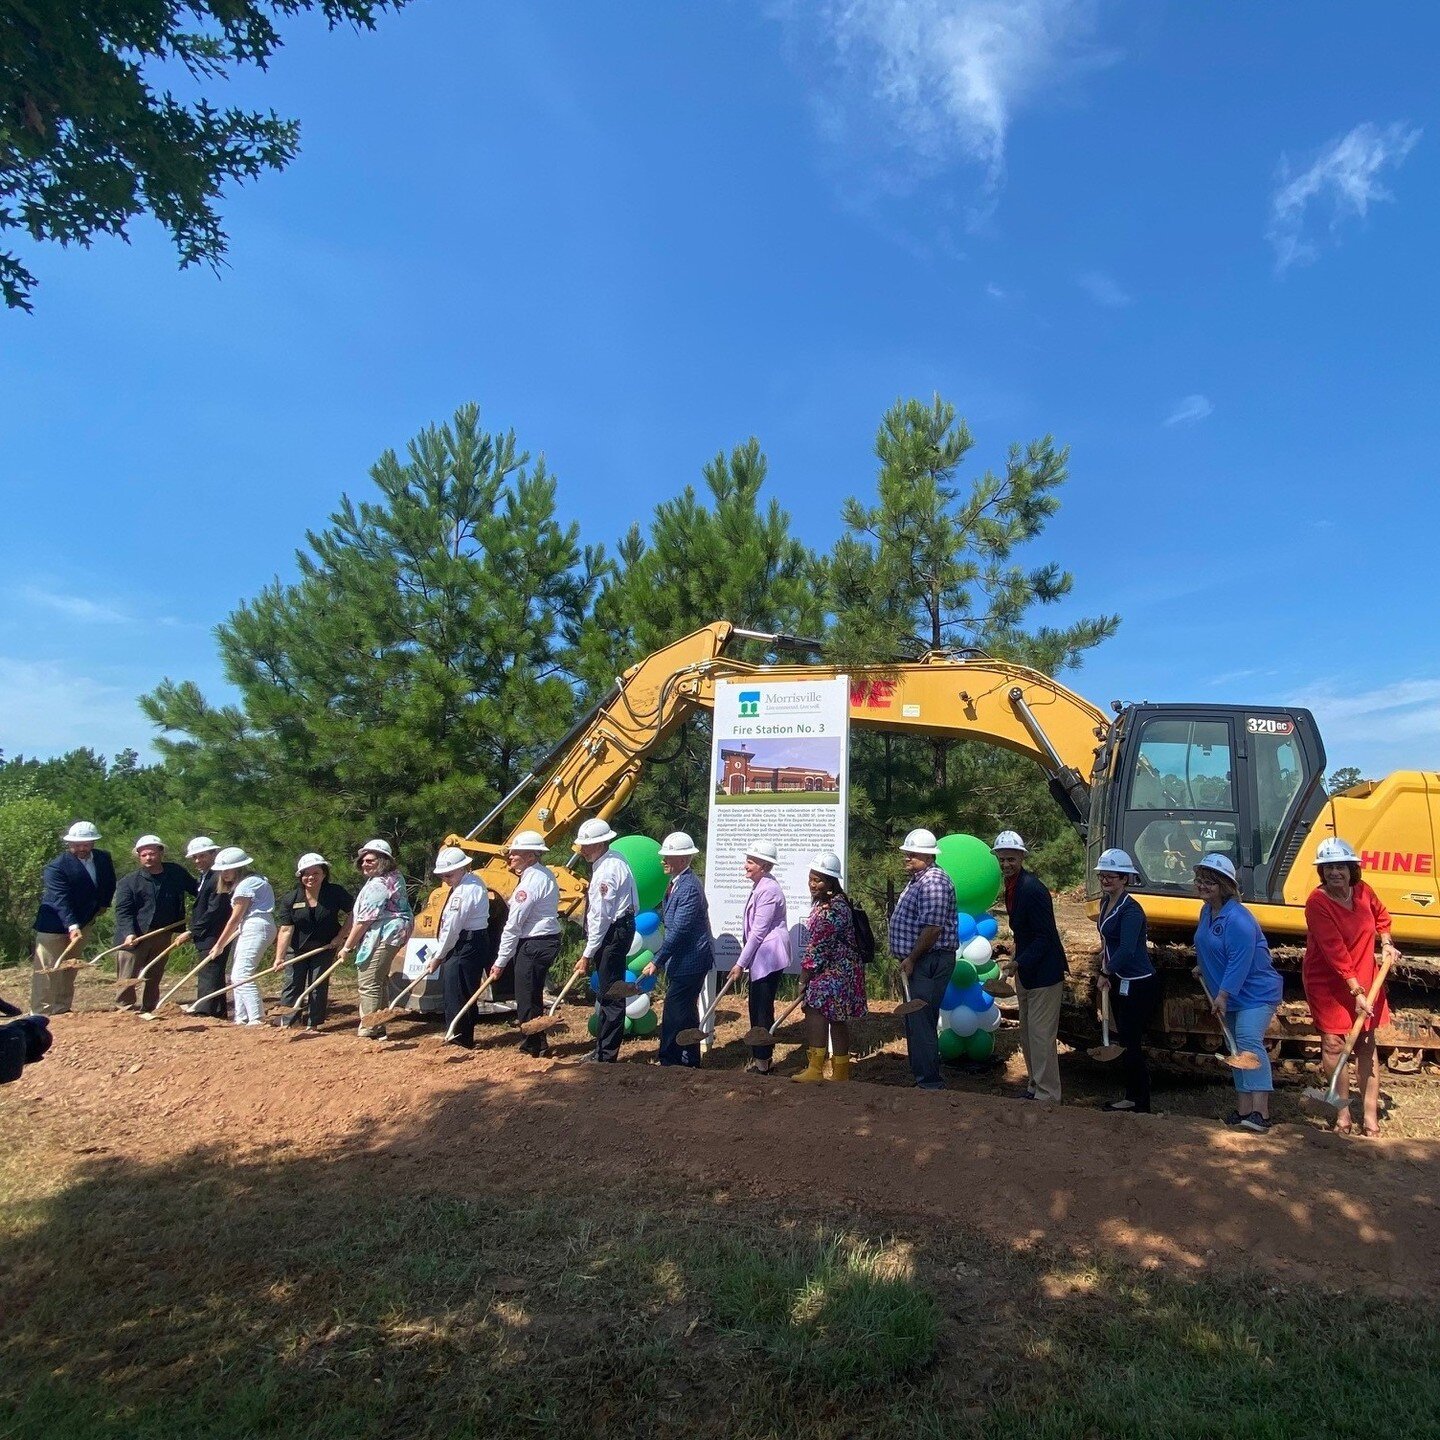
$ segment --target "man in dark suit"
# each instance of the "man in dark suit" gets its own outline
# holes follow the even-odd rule
[[[195,897],[199,890],[198,880],[180,865],[165,860],[165,845],[157,835],[142,835],[133,846],[139,866],[120,881],[115,894],[115,941],[119,947],[115,974],[122,987],[117,990],[116,1009],[136,1009],[136,986],[122,984],[144,973],[139,1007],[151,1012],[159,999],[166,962],[158,958],[176,938],[175,930],[185,922],[186,896]],[[153,933],[163,928],[171,929],[171,933]]]
[[[1057,1048],[1057,1034],[1067,960],[1055,923],[1052,896],[1041,880],[1023,867],[1027,850],[1021,837],[1015,831],[1003,831],[992,846],[1002,872],[1006,906],[1015,947],[1014,964],[1019,1013],[1021,1047],[1027,1071],[1025,1098],[1058,1104],[1062,1098]]]
[[[97,916],[110,906],[117,885],[110,853],[94,848],[101,837],[94,823],[76,820],[62,838],[66,850],[47,864],[43,873],[42,894],[34,923],[36,938],[31,989],[31,1013],[52,1015],[68,1012],[72,1009],[75,971],[55,969],[68,946],[73,946],[72,955],[78,956]]]
[[[667,983],[661,1023],[659,1059],[662,1066],[680,1064],[693,1067],[700,1065],[700,1045],[681,1047],[676,1038],[682,1030],[699,1027],[699,995],[715,964],[706,896],[690,865],[699,852],[688,834],[675,831],[663,840],[659,856],[671,881],[662,908],[664,938],[653,960],[642,973],[651,975],[658,968],[664,971]]]

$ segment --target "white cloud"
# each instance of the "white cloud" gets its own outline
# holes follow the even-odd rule
[[[49,591],[28,583],[17,590],[18,598],[27,604],[48,610],[81,623],[114,625],[133,623],[133,617],[114,607],[77,594]]]
[[[134,692],[87,674],[71,671],[58,661],[32,661],[0,656],[0,691],[5,697],[5,715],[0,740],[7,758],[23,754],[44,759],[82,746],[112,756],[127,747],[146,753],[154,728],[139,710]]]
[[[1004,302],[1008,297],[1007,292],[1001,287],[993,282],[988,282],[985,287],[985,292],[988,297],[998,302]]]
[[[1092,271],[1081,275],[1078,280],[1078,284],[1097,304],[1109,308],[1123,308],[1133,303],[1133,297],[1127,292],[1111,277],[1102,272]]]
[[[845,113],[861,97],[879,110],[896,146],[930,167],[964,161],[984,167],[986,191],[992,195],[1003,179],[1007,136],[1015,116],[1034,100],[1054,98],[1069,78],[1115,58],[1093,47],[1096,0],[820,0],[781,0],[777,7],[795,30],[818,34],[829,56],[854,93],[821,103],[827,137],[843,144],[865,128],[849,123]]]
[[[1376,778],[1390,768],[1433,769],[1440,760],[1440,677],[1396,681],[1367,691],[1354,691],[1336,679],[1324,680],[1286,702],[1313,710],[1325,743],[1329,768],[1354,763]]]
[[[1196,423],[1210,416],[1214,409],[1213,403],[1204,394],[1191,394],[1177,401],[1163,422],[1167,426]]]
[[[1366,121],[1327,145],[1307,168],[1297,174],[1283,155],[1279,167],[1279,183],[1271,198],[1270,219],[1266,234],[1275,252],[1277,273],[1284,273],[1292,264],[1312,262],[1318,254],[1317,244],[1305,234],[1311,203],[1330,212],[1329,228],[1333,236],[1344,220],[1365,217],[1371,204],[1394,198],[1378,179],[1383,169],[1399,167],[1421,136],[1421,130],[1399,121],[1383,128]]]

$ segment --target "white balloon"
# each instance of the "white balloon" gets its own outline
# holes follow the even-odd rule
[[[964,1006],[960,1006],[948,1012],[949,1028],[962,1038],[974,1033],[979,1026],[980,1018],[976,1012]]]
[[[1002,1013],[998,1005],[993,1005],[978,1014],[979,1029],[992,1032],[998,1029],[1003,1019]]]
[[[650,994],[642,993],[628,1001],[625,1008],[627,1017],[631,1019],[639,1019],[649,1012],[651,1005]]]
[[[981,936],[977,936],[966,944],[960,952],[963,958],[978,967],[988,965],[992,957],[992,946],[990,941]]]
[[[627,959],[632,958],[645,949],[650,948],[649,937],[643,937],[637,930],[627,953]]]
[[[951,1028],[951,1011],[940,1010],[938,1025],[938,1031],[942,1033]]]

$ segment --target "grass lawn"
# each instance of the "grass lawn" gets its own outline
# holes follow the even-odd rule
[[[214,1150],[168,1165],[59,1153],[24,1140],[24,1119],[27,1102],[7,1094],[0,1164],[0,1436],[56,1440],[253,1437],[746,1436],[1268,1437],[1434,1433],[1440,1401],[1437,1312],[1424,1303],[1306,1293],[1246,1275],[1188,1281],[1036,1251],[1004,1252],[966,1232],[962,1194],[949,1221],[893,1223],[856,1213],[821,1180],[792,1206],[687,1191],[645,1137],[616,1137],[640,1156],[631,1189],[597,1192],[560,1173],[543,1193],[427,1196],[423,1167],[348,1151],[240,1166]]]

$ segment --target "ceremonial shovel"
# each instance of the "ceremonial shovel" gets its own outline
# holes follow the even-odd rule
[[[432,972],[427,970],[406,986],[394,998],[389,1006],[364,1017],[367,1028],[385,1024],[411,1014],[402,1003]]]
[[[153,1010],[145,1013],[144,1018],[153,1018],[163,1005],[177,993],[186,984],[210,961],[207,952],[192,969],[184,975],[168,990],[159,997]]]
[[[680,1031],[676,1037],[676,1044],[683,1046],[690,1046],[702,1043],[708,1039],[713,1039],[713,1030],[709,1029],[709,1024],[723,997],[731,988],[734,982],[734,977],[727,979],[717,993],[714,1001],[700,1018],[698,1028],[688,1028]],[[762,1045],[767,1042],[761,1041]]]
[[[565,1028],[568,1023],[563,1017],[557,1013],[566,995],[585,971],[575,971],[571,976],[557,996],[546,1015],[528,1020],[517,1027],[522,1034],[529,1036],[545,1033],[556,1028]],[[612,995],[616,987],[612,985],[606,993]]]
[[[454,1043],[456,1038],[455,1027],[466,1013],[479,1002],[482,996],[491,988],[492,982],[488,977],[469,998],[451,1022],[442,1038],[442,1044],[449,1044]]]
[[[1107,1063],[1120,1058],[1124,1052],[1124,1046],[1110,1043],[1111,1011],[1109,989],[1102,992],[1101,1018],[1102,1024],[1102,1045],[1088,1049],[1088,1056],[1097,1061]]]
[[[86,962],[71,958],[73,952],[77,946],[83,945],[85,937],[83,933],[71,939],[54,966],[48,967],[42,965],[42,970],[46,973],[55,973],[62,970],[72,970],[77,969]],[[107,951],[102,953],[107,954],[112,952]]]
[[[1347,1035],[1344,1047],[1331,1077],[1328,1090],[1322,1091],[1316,1087],[1307,1088],[1302,1095],[1300,1105],[1307,1113],[1334,1120],[1348,1107],[1348,1099],[1342,1103],[1338,1096],[1338,1084],[1364,1025],[1370,1017],[1361,1011],[1357,1016]],[[1389,972],[1391,961],[1387,957],[1382,962],[1366,998],[1372,1011]]]
[[[902,967],[900,974],[901,982],[905,998],[903,1003],[896,1007],[893,1014],[896,1018],[902,1018],[923,1012],[926,1007],[925,1002],[913,999],[911,995],[907,977]]]
[[[752,1027],[743,1038],[743,1043],[753,1048],[769,1046],[773,1041],[776,1032],[803,1003],[803,991],[801,997],[796,999],[768,1029],[758,1026]]]
[[[1012,998],[1016,993],[1014,986],[1005,976],[1003,973],[984,983],[983,987],[987,994],[995,998]]]
[[[1219,1021],[1229,1054],[1223,1055],[1217,1053],[1215,1057],[1235,1070],[1244,1071],[1259,1069],[1261,1065],[1260,1058],[1251,1053],[1240,1051],[1227,1024],[1221,1017]],[[1213,1007],[1214,997],[1197,969],[1196,973],[1203,990]]]
[[[208,1000],[228,994],[246,984],[258,984],[262,978],[329,949],[328,945],[309,952],[292,957],[278,965],[273,965],[257,972],[247,979],[233,982],[197,998],[194,1004],[198,1005]],[[183,979],[156,1003],[156,1010],[142,1013],[141,1018],[148,1020],[158,1019],[160,1006],[185,983]],[[296,1007],[277,1007],[277,1014],[295,1014],[298,1010],[298,1001]],[[316,985],[312,985],[301,995],[301,1001]],[[331,972],[327,971],[319,978],[323,980]]]
[[[293,1006],[280,1005],[275,1007],[274,1014],[284,1018],[290,1018],[300,1013],[305,1000],[338,969],[344,961],[344,956],[337,955],[336,959],[308,986],[301,992]],[[324,952],[332,947],[326,945],[284,963],[288,965]]]
[[[154,957],[132,977],[117,977],[116,982],[117,992],[130,989],[143,988],[146,977],[153,968],[165,960],[167,956],[182,943],[184,937],[178,937]]]
[[[65,954],[53,969],[79,969],[82,965],[95,966],[102,960],[122,949],[129,948],[123,944],[113,946],[101,952],[90,961],[77,958],[67,958],[70,950],[76,942],[72,941]],[[143,941],[168,932],[182,926],[184,921],[177,921],[137,937],[135,942],[137,945]]]

